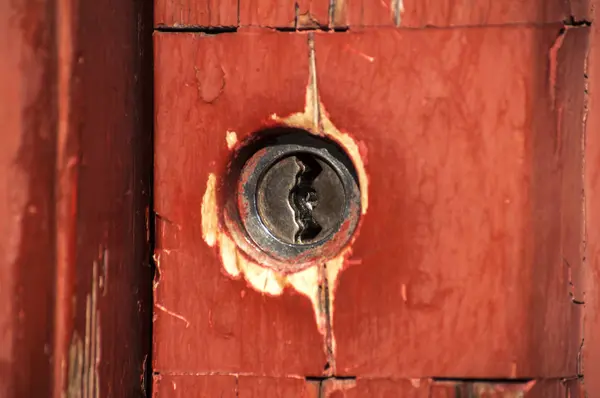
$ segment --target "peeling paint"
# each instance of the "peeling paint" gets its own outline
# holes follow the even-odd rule
[[[205,193],[203,197],[201,212],[202,226],[202,235],[205,242],[211,247],[212,247],[216,244],[218,232],[218,215],[217,210],[216,187],[216,176],[213,174],[209,174]]]
[[[364,53],[354,48],[348,44],[346,44],[346,45],[344,48],[353,53],[361,57],[372,64],[375,60],[375,58]]]
[[[401,25],[402,15],[404,12],[404,7],[403,0],[392,0],[391,6],[392,17],[395,25],[398,27]]]
[[[421,379],[415,378],[411,379],[410,378],[410,382],[413,387],[419,389],[421,385]]]
[[[238,141],[237,135],[235,131],[227,131],[226,134],[226,142],[228,149],[232,150],[233,149],[234,149]]]

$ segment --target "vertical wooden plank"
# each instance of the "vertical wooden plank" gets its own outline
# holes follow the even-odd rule
[[[332,307],[333,331],[337,344],[335,369],[340,375],[476,377],[556,377],[576,374],[579,314],[569,295],[570,286],[562,259],[561,204],[581,201],[580,191],[559,199],[561,187],[560,156],[556,156],[557,114],[553,104],[553,83],[548,60],[560,26],[538,28],[514,27],[390,32],[382,29],[342,35],[317,35],[316,56],[319,96],[333,125],[360,141],[366,147],[370,202],[349,262],[356,264],[348,267],[337,280]],[[439,63],[440,53],[446,61]]]
[[[183,27],[187,26],[216,27],[226,26],[231,27],[238,25],[238,0],[154,0],[154,22],[156,27]]]
[[[93,391],[101,397],[121,397],[142,396],[145,392],[144,371],[150,369],[151,328],[152,306],[151,298],[152,276],[149,247],[149,203],[152,157],[152,12],[151,5],[143,0],[128,2],[109,0],[99,4],[80,2],[78,14],[74,15],[73,60],[69,133],[70,138],[77,137],[79,148],[75,154],[77,173],[77,201],[76,244],[74,298],[76,303],[73,329],[69,337],[70,346],[69,373],[75,376],[80,369],[88,378],[81,381],[81,391]],[[73,352],[88,352],[88,363],[73,361]],[[68,379],[68,388],[79,388],[76,377]]]
[[[55,373],[54,396],[76,396],[121,397],[141,396],[146,392],[145,369],[149,369],[151,313],[151,289],[152,273],[149,262],[149,239],[148,222],[152,137],[151,10],[147,2],[140,0],[134,2],[106,1],[99,5],[92,3],[79,3],[73,8],[66,2],[61,3],[58,22],[60,26],[59,109],[59,133],[57,172],[59,179],[56,192],[58,198],[57,241],[59,271],[56,276],[57,298]]]
[[[57,63],[54,1],[0,1],[0,68],[0,118],[2,126],[0,153],[0,230],[2,237],[0,244],[0,362],[0,397],[19,397],[50,396],[52,392],[52,370],[54,309],[55,245],[55,217],[54,196],[56,145],[56,67]]]
[[[600,129],[600,77],[597,71],[600,70],[600,28],[596,22],[599,14],[598,2],[596,0],[593,16],[594,22],[591,27],[591,32],[589,56],[587,63],[587,116],[586,121],[585,174],[585,194],[586,236],[585,287],[585,324],[583,354],[584,358],[583,369],[585,377],[584,387],[588,397],[600,396],[600,380],[597,376],[600,372],[600,243],[600,229],[596,226],[600,225],[600,137],[598,133]]]
[[[267,376],[296,375],[301,377],[322,374],[326,365],[323,337],[319,332],[310,300],[288,289],[276,296],[261,292],[241,278],[231,278],[223,267],[217,247],[209,247],[203,238],[201,207],[211,172],[221,175],[232,155],[227,142],[242,142],[254,132],[270,124],[272,114],[287,115],[303,110],[309,73],[307,35],[251,31],[210,36],[166,33],[155,34],[156,67],[155,72],[156,117],[155,160],[156,261],[158,270],[155,285],[154,368],[158,373],[183,372],[250,372]]]
[[[558,136],[557,135],[554,153],[560,160],[562,186],[560,194],[561,198],[561,256],[569,286],[569,298],[578,315],[572,322],[573,338],[578,340],[581,346],[584,342],[584,304],[586,296],[585,287],[585,238],[584,162],[585,139],[584,135],[585,105],[585,64],[589,43],[590,28],[568,28],[556,41],[550,54],[550,75],[553,80],[552,84]],[[571,376],[576,376],[581,370],[581,352],[579,352],[577,370]]]

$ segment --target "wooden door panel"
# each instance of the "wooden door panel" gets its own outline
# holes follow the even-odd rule
[[[587,90],[588,95],[586,124],[585,163],[584,171],[585,179],[585,190],[586,242],[586,261],[582,280],[585,292],[585,340],[583,348],[584,373],[592,375],[600,375],[600,320],[600,291],[598,283],[600,279],[600,228],[594,227],[600,223],[600,173],[598,169],[600,162],[600,136],[596,132],[600,131],[600,113],[598,109],[600,102],[596,97],[600,94],[600,74],[589,72],[600,70],[600,26],[596,23],[591,28],[590,51],[587,63],[587,69],[589,76]],[[600,377],[586,377],[585,382],[585,388],[589,397],[600,395]],[[595,6],[596,17],[600,11],[600,7]]]
[[[155,282],[154,369],[158,376],[209,379],[211,373],[235,377],[237,396],[364,397],[458,397],[476,390],[483,396],[503,396],[514,393],[529,397],[579,396],[579,388],[560,379],[579,376],[582,333],[584,222],[582,190],[585,66],[589,29],[556,23],[438,29],[389,29],[374,16],[360,14],[376,22],[355,22],[350,32],[288,32],[250,28],[214,35],[202,33],[155,33],[156,134],[155,189],[157,278]],[[206,206],[211,190],[220,191],[231,155],[257,131],[284,123],[329,135],[330,130],[356,144],[354,153],[364,164],[368,206],[351,247],[340,260],[339,274],[320,264],[306,291],[293,284],[289,275],[278,275],[263,267],[242,269],[240,257],[219,221],[219,196],[214,194],[214,207]],[[559,20],[564,10],[560,2],[535,7],[521,3],[483,5],[481,10],[444,6],[430,13],[407,1],[402,24],[451,26],[532,21]],[[241,25],[294,27],[298,14],[246,4],[240,6]],[[320,2],[301,4],[323,16]]]
[[[343,35],[316,35],[316,63],[320,99],[333,124],[362,142],[368,151],[369,211],[365,216],[350,261],[361,264],[349,267],[339,278],[332,307],[334,336],[336,341],[335,372],[342,375],[478,377],[531,377],[575,374],[579,331],[580,311],[570,298],[569,271],[564,259],[568,251],[574,268],[580,263],[581,188],[561,191],[562,179],[581,187],[581,175],[565,166],[581,164],[581,105],[568,126],[558,125],[557,112],[567,95],[563,86],[551,80],[548,60],[558,32],[553,26],[541,28],[502,28],[400,31],[373,30]],[[573,51],[566,45],[560,54],[582,70],[585,51]],[[573,34],[575,50],[585,47],[586,35]],[[571,76],[568,87],[583,87],[582,77]],[[571,215],[565,222],[560,212]],[[564,237],[566,226],[573,234]]]
[[[306,35],[249,32],[245,34],[206,36],[194,34],[156,34],[156,119],[155,208],[157,216],[156,250],[157,278],[155,283],[154,368],[162,372],[255,372],[268,375],[321,375],[327,362],[323,340],[315,325],[315,318],[310,301],[299,295],[288,291],[277,298],[258,293],[242,279],[231,280],[223,269],[217,250],[208,246],[203,239],[201,207],[209,174],[223,171],[231,155],[226,138],[232,135],[241,142],[273,113],[288,114],[304,106],[306,80],[308,75],[308,49]]]

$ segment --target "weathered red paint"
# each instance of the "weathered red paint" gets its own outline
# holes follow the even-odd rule
[[[0,52],[3,60],[0,64],[0,118],[2,125],[0,152],[0,230],[2,234],[0,251],[0,396],[9,398],[36,396],[50,396],[52,389],[53,322],[55,314],[53,282],[56,270],[54,187],[55,179],[57,109],[56,104],[56,32],[52,23],[55,17],[51,1],[18,1],[0,2]]]
[[[342,273],[335,296],[333,322],[337,343],[336,372],[343,375],[481,377],[558,377],[566,374],[575,375],[580,339],[580,312],[569,296],[569,285],[561,256],[564,250],[578,252],[578,238],[561,238],[565,230],[560,218],[560,207],[581,206],[580,191],[570,191],[559,201],[562,179],[559,166],[568,159],[564,153],[555,153],[556,114],[549,99],[548,52],[558,33],[559,25],[540,28],[526,27],[408,31],[370,30],[354,34],[316,35],[317,74],[320,96],[332,122],[342,130],[351,131],[368,147],[371,203],[351,256],[363,263]],[[581,123],[562,139],[573,149],[581,142]],[[347,43],[357,51],[373,58],[373,63],[345,49]],[[577,51],[570,56],[582,66],[584,54]],[[572,86],[583,92],[582,80]],[[437,61],[441,51],[446,62]],[[581,116],[581,107],[573,112]]]
[[[327,0],[274,1],[268,0],[251,0],[238,2],[231,0],[222,1],[212,0],[186,0],[182,1],[168,0],[156,0],[155,25],[161,27],[201,26],[206,27],[234,26],[239,27],[258,26],[263,27],[296,28],[333,27],[338,28],[399,26],[412,28],[462,26],[475,26],[559,22],[572,17],[578,20],[588,18],[590,11],[589,0],[533,0],[529,1],[509,0],[500,2],[492,0],[480,0],[476,2],[465,0],[362,0],[336,0],[331,3]]]
[[[600,169],[600,137],[598,133],[600,129],[600,76],[597,71],[600,70],[600,28],[599,23],[600,4],[596,1],[592,17],[594,21],[590,29],[591,37],[587,67],[587,108],[585,152],[585,184],[586,246],[584,267],[582,281],[585,287],[585,324],[583,354],[583,371],[585,375],[585,389],[589,398],[600,396],[600,331],[600,227]]]
[[[322,337],[317,330],[311,303],[301,295],[286,293],[278,298],[264,296],[249,288],[243,280],[231,280],[222,270],[217,248],[209,248],[202,239],[200,209],[209,173],[219,173],[228,163],[232,154],[226,143],[226,131],[235,131],[240,143],[255,131],[260,131],[271,114],[287,115],[303,109],[308,75],[307,36],[303,34],[247,31],[213,36],[161,33],[155,34],[156,74],[155,80],[156,106],[155,210],[157,214],[156,255],[160,272],[155,291],[155,302],[189,320],[189,327],[179,319],[159,310],[155,312],[153,369],[162,374],[172,372],[236,372],[269,375],[321,375],[326,363]],[[219,96],[210,103],[202,99],[198,78],[207,69],[214,68],[214,64],[224,71],[225,86]],[[222,85],[221,75],[214,75],[215,82],[203,80],[202,84]],[[277,48],[276,63],[270,55]]]
[[[584,261],[584,224],[588,224],[588,262],[595,264],[589,221],[594,213],[589,198],[584,219],[582,168],[594,170],[595,146],[586,147],[586,160],[583,164],[584,64],[590,29],[578,26],[559,33],[570,10],[561,2],[453,3],[431,5],[405,0],[400,26],[417,27],[436,25],[452,29],[395,29],[392,15],[373,6],[356,11],[361,2],[335,3],[334,26],[350,26],[350,33],[315,33],[317,88],[326,113],[336,127],[357,139],[372,183],[369,210],[361,223],[361,230],[335,289],[329,333],[325,339],[313,333],[314,322],[305,300],[287,292],[278,297],[263,297],[221,274],[217,252],[204,246],[200,231],[199,209],[208,173],[222,171],[232,153],[225,144],[225,131],[236,131],[240,143],[265,126],[271,113],[283,116],[303,110],[308,72],[306,34],[246,29],[216,37],[156,34],[157,129],[156,210],[161,215],[157,246],[161,270],[157,302],[188,320],[190,326],[160,311],[155,322],[155,369],[162,375],[171,372],[247,372],[277,376],[257,383],[281,393],[278,380],[322,373],[326,361],[335,375],[358,376],[354,385],[330,378],[321,383],[321,396],[341,397],[386,396],[458,397],[458,392],[486,387],[485,396],[501,396],[506,391],[521,388],[527,397],[579,396],[581,387],[576,379],[565,384],[558,378],[577,377],[582,331],[582,304],[596,288],[592,272]],[[283,3],[271,8],[248,6],[240,8],[240,25],[292,27],[297,15]],[[599,362],[595,353],[596,301],[586,308],[586,373]],[[470,378],[534,378],[534,384],[431,381],[431,377]],[[290,345],[311,351],[291,365],[284,362]],[[586,174],[586,192],[595,193],[594,177]],[[573,2],[573,13],[584,16],[584,2]]]

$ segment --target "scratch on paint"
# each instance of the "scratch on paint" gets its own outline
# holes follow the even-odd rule
[[[551,103],[552,107],[555,108],[556,96],[556,85],[558,62],[558,54],[563,43],[567,32],[570,26],[564,26],[560,31],[555,41],[551,47],[549,51],[549,80],[548,82],[550,91]]]
[[[207,245],[211,247],[218,245],[220,259],[225,273],[233,279],[243,277],[251,288],[263,294],[274,296],[281,295],[287,286],[292,288],[309,299],[313,307],[317,328],[326,340],[330,339],[331,349],[334,354],[336,345],[331,323],[337,279],[341,271],[350,264],[347,260],[351,253],[352,240],[346,249],[326,263],[318,263],[299,272],[291,274],[283,274],[248,259],[226,231],[219,226],[219,210],[216,197],[217,176],[212,173],[207,178],[206,189],[201,203],[202,227],[202,236]],[[309,60],[310,68],[305,97],[305,106],[302,111],[282,117],[272,113],[271,119],[280,125],[299,128],[316,135],[322,135],[336,142],[346,150],[357,171],[361,193],[361,214],[366,214],[368,207],[368,180],[364,159],[366,152],[363,145],[355,141],[350,134],[340,131],[331,121],[325,108],[319,97],[316,78],[316,62],[312,36],[309,34]],[[322,297],[323,285],[328,285],[328,297]],[[229,144],[230,140],[227,131],[226,140]]]
[[[369,62],[373,63],[375,60],[375,58],[364,53],[352,47],[348,44],[346,44],[344,48],[349,51],[358,55],[363,58]]]
[[[100,362],[101,347],[100,332],[100,314],[98,310],[97,300],[98,294],[98,282],[97,263],[94,261],[92,269],[92,281],[91,292],[87,294],[86,301],[86,320],[85,333],[83,342],[76,330],[73,334],[69,350],[68,381],[66,390],[62,395],[67,398],[100,398],[98,366]]]
[[[211,173],[208,177],[206,190],[203,198],[201,210],[202,230],[203,239],[210,247],[214,247],[217,241],[218,229],[218,217],[216,209],[217,208],[216,191],[216,176]]]
[[[186,323],[186,328],[190,327],[190,322],[183,316],[168,309],[164,306],[158,303],[154,303],[155,307],[168,314]]]

